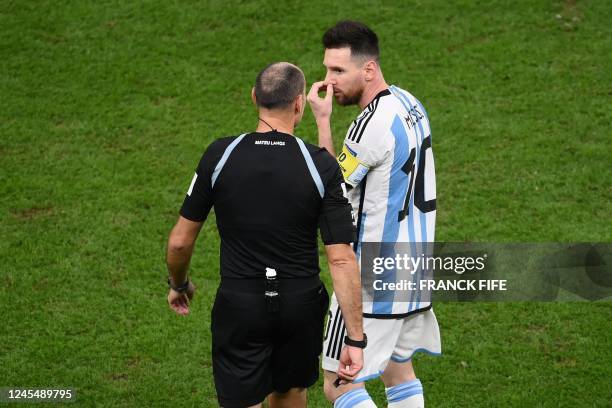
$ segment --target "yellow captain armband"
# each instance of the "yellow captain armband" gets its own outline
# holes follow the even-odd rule
[[[358,185],[365,176],[369,170],[369,166],[362,163],[357,157],[357,154],[344,143],[341,154],[337,156],[337,160],[345,180],[349,184],[354,187]]]

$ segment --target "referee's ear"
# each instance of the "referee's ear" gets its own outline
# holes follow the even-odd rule
[[[257,101],[255,91],[255,87],[253,87],[251,93],[251,98],[253,103],[257,106]]]
[[[306,102],[305,104],[306,99],[304,94],[299,94],[296,98],[294,105],[294,114],[296,118],[294,125],[296,126],[301,122],[305,109]]]
[[[303,115],[303,113],[305,109],[305,94],[301,94],[296,97],[295,109],[295,113],[301,115],[299,116]]]

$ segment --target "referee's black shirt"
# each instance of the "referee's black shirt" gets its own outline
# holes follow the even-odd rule
[[[180,212],[183,217],[196,222],[203,222],[214,204],[217,224],[221,239],[221,276],[225,278],[244,278],[265,277],[265,267],[275,268],[280,278],[295,278],[310,277],[319,273],[317,238],[318,226],[324,244],[350,243],[356,240],[350,205],[344,195],[344,180],[336,161],[325,149],[306,143],[303,151],[295,136],[275,131],[263,133],[255,132],[239,137],[229,137],[215,140],[203,154]],[[311,157],[310,167],[305,153]],[[315,171],[321,177],[317,183]]]

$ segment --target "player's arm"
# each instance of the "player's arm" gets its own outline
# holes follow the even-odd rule
[[[325,148],[332,156],[336,155],[333,143],[330,121],[329,120],[325,121],[320,121],[322,122],[317,121],[318,135],[318,142],[319,146]]]
[[[333,142],[330,122],[332,110],[332,105],[333,87],[331,83],[327,83],[320,81],[313,84],[307,96],[307,99],[311,107],[317,125],[319,138],[319,146],[326,149],[334,158],[336,156]],[[320,90],[325,90],[326,94],[324,98],[320,98],[318,94]]]
[[[362,147],[355,144],[351,144],[347,141],[344,142],[340,155],[337,158],[344,180],[351,188],[359,185],[372,167],[371,160],[366,160],[365,156],[366,150]]]
[[[389,159],[389,155],[392,154],[394,146],[390,145],[388,136],[382,129],[386,126],[381,126],[380,119],[375,116],[364,116],[359,120],[366,122],[361,128],[357,127],[360,131],[354,133],[349,130],[349,136],[345,139],[340,153],[337,158],[338,163],[342,172],[344,178],[348,186],[355,187],[360,184],[371,170],[381,165],[384,161]]]

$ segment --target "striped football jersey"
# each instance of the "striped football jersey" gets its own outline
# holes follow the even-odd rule
[[[431,131],[428,118],[422,104],[411,93],[391,85],[388,90],[381,91],[374,99],[355,119],[347,132],[341,152],[337,159],[346,182],[351,187],[347,194],[357,221],[357,241],[354,247],[359,260],[363,243],[408,243],[401,246],[411,248],[410,253],[419,256],[426,252],[424,243],[434,241],[436,210],[436,188],[434,163],[431,145]],[[419,293],[402,291],[373,291],[363,289],[363,309],[365,317],[401,316],[428,309],[431,305],[429,299],[421,300]],[[417,280],[425,271],[418,269],[409,274],[411,279]],[[379,278],[395,281],[398,277],[393,273],[386,276],[382,274]],[[371,278],[362,276],[362,282],[372,282]]]

